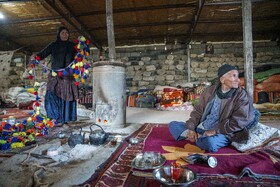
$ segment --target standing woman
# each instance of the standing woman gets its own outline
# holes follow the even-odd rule
[[[36,55],[42,60],[51,54],[51,71],[48,76],[47,88],[45,98],[45,108],[48,118],[55,119],[59,122],[58,126],[62,126],[68,122],[77,120],[77,109],[78,91],[78,87],[74,83],[74,79],[73,75],[69,72],[70,68],[69,65],[73,62],[75,55],[75,44],[69,40],[69,30],[63,26],[58,29],[56,41],[52,42],[45,48]]]

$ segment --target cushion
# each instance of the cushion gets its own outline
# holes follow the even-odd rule
[[[261,145],[268,140],[272,138],[276,137],[280,135],[280,130],[277,129],[269,126],[267,126],[261,123],[258,123],[257,125],[250,129],[249,130],[249,138],[246,144],[241,144],[234,142],[233,141],[231,145],[233,146],[238,150],[242,152],[244,152],[254,148]]]

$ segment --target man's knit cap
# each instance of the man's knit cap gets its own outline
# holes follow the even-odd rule
[[[238,67],[237,66],[233,66],[228,64],[225,64],[221,66],[218,70],[218,78],[222,77],[223,75],[232,70],[238,70]]]

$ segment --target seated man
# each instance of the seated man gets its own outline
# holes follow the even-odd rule
[[[169,125],[169,129],[173,137],[177,140],[181,140],[186,138],[191,141],[196,143],[198,147],[209,152],[216,152],[219,148],[227,146],[231,144],[231,142],[246,143],[248,139],[248,129],[257,124],[259,119],[260,113],[254,108],[252,99],[245,90],[239,87],[238,68],[231,65],[225,64],[218,69],[218,84],[208,87],[200,96],[198,104],[194,106],[194,110],[190,113],[190,119],[185,122],[172,121]]]

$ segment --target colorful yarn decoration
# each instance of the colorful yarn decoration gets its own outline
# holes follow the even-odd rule
[[[76,54],[73,62],[70,63],[66,68],[57,70],[53,70],[44,65],[40,61],[40,57],[36,56],[30,63],[29,79],[34,79],[34,89],[27,89],[31,92],[32,91],[36,97],[36,100],[33,105],[34,110],[33,114],[21,123],[17,123],[13,126],[3,121],[0,125],[0,150],[7,150],[13,148],[18,148],[32,144],[36,143],[35,138],[37,136],[43,136],[49,133],[49,130],[59,123],[55,120],[49,119],[45,116],[40,113],[40,98],[38,94],[38,89],[40,88],[40,84],[36,80],[36,75],[35,66],[39,65],[43,67],[43,73],[47,73],[49,69],[52,76],[66,76],[72,74],[75,80],[75,85],[79,86],[80,83],[84,83],[87,78],[89,74],[89,70],[90,64],[86,61],[90,51],[88,46],[90,41],[81,35],[77,40],[73,41],[76,43],[75,50],[76,48]]]
[[[36,80],[36,75],[35,66],[39,65],[43,67],[43,73],[47,73],[50,69],[52,76],[66,76],[72,74],[75,80],[75,85],[79,86],[80,83],[84,83],[88,76],[89,72],[88,67],[89,69],[90,65],[87,61],[87,57],[90,51],[88,46],[89,42],[85,37],[81,36],[74,42],[78,45],[75,46],[76,52],[75,58],[73,62],[69,64],[66,68],[57,70],[53,70],[44,65],[40,61],[40,57],[36,56],[34,60],[31,61],[30,65],[31,69],[29,72],[29,79],[35,79],[33,94],[36,96],[36,100],[33,106],[34,111],[32,115],[22,122],[12,125],[4,121],[0,123],[0,150],[6,150],[10,149],[19,148],[30,145],[36,143],[35,138],[37,136],[43,136],[48,134],[51,128],[52,128],[59,123],[55,120],[49,119],[45,116],[40,113],[40,98],[38,94],[38,90],[40,85]]]
[[[75,85],[79,86],[80,83],[84,83],[87,78],[89,74],[89,70],[90,64],[88,61],[88,58],[90,51],[89,47],[90,41],[88,40],[83,36],[79,36],[78,39],[74,40],[76,53],[74,60],[74,61],[69,64],[66,68],[62,69],[54,70],[46,66],[39,61],[41,60],[39,56],[36,56],[35,59],[30,62],[30,66],[31,70],[29,72],[29,79],[33,79],[34,78],[36,82],[36,76],[35,65],[41,65],[43,68],[43,73],[47,73],[50,69],[52,77],[53,76],[66,76],[70,74],[68,73],[72,74],[75,80]]]
[[[77,44],[75,47],[76,51],[77,51],[74,62],[71,67],[72,71],[69,72],[73,72],[73,76],[75,80],[75,85],[79,86],[80,83],[85,83],[85,80],[89,73],[88,69],[90,66],[91,65],[87,62],[87,58],[89,55],[90,50],[88,46],[88,45],[90,42],[84,36],[80,36],[77,40],[73,41]]]

